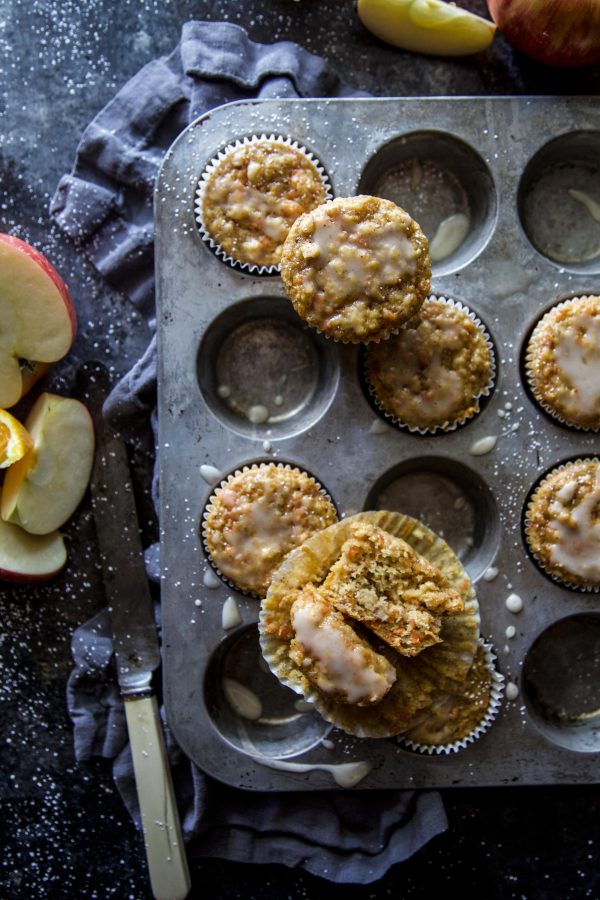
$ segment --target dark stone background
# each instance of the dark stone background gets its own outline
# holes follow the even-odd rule
[[[181,0],[0,0],[0,84],[1,90],[0,229],[25,238],[46,253],[69,284],[77,306],[80,327],[74,350],[44,383],[49,390],[73,393],[77,366],[85,359],[103,359],[116,377],[126,371],[146,344],[148,332],[122,297],[111,291],[48,220],[48,204],[60,176],[70,168],[81,129],[133,73],[155,56],[169,52],[177,42],[181,24],[188,19],[226,19],[245,26],[253,38],[267,42],[289,38],[326,57],[349,83],[378,95],[599,94],[600,70],[555,71],[515,54],[500,35],[490,50],[473,58],[442,60],[403,53],[374,40],[357,21],[352,0],[218,0],[211,2]],[[104,605],[88,500],[64,530],[69,548],[69,567],[55,582],[41,588],[0,586],[1,732],[0,898],[149,898],[143,847],[115,790],[107,762],[75,763],[65,701],[65,683],[70,667],[69,641],[72,629]],[[461,789],[444,792],[451,827],[406,863],[395,866],[382,881],[367,887],[335,886],[283,866],[253,867],[213,860],[192,863],[195,897],[278,899],[328,896],[332,898],[475,896],[482,898],[599,898],[598,840],[600,787],[552,787],[543,788]],[[143,441],[134,449],[140,506],[147,542],[156,534],[147,485],[148,449]],[[485,15],[484,0],[467,0],[461,4]],[[16,412],[25,414],[27,401]]]

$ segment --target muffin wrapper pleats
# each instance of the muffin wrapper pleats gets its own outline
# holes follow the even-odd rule
[[[290,554],[276,572],[266,597],[262,601],[259,622],[260,641],[264,657],[278,679],[313,704],[325,719],[349,733],[362,737],[390,737],[408,728],[414,714],[427,705],[433,693],[466,677],[477,651],[479,632],[479,607],[471,582],[461,563],[445,541],[415,519],[398,513],[380,511],[359,513],[325,529],[312,537]],[[290,610],[295,598],[305,585],[322,583],[351,533],[352,523],[366,522],[404,540],[418,553],[439,569],[461,596],[465,605],[462,613],[444,616],[439,643],[426,648],[414,657],[404,657],[386,646],[376,648],[396,667],[397,679],[377,706],[361,707],[340,703],[316,687],[289,657]],[[274,636],[278,628],[283,637]]]

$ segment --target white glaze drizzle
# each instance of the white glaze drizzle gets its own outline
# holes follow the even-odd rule
[[[203,575],[203,585],[208,589],[215,589],[219,587],[221,583],[221,581],[217,575],[211,570],[207,568]]]
[[[228,596],[225,601],[222,608],[222,626],[223,630],[229,630],[238,626],[241,622],[241,615],[236,601],[233,596]]]
[[[523,607],[523,602],[521,597],[515,593],[511,593],[505,600],[505,605],[508,611],[516,614],[522,611]]]
[[[566,525],[557,518],[550,521],[550,525],[557,533],[558,539],[551,549],[550,555],[552,562],[581,577],[596,580],[600,578],[600,521],[594,521],[594,510],[600,502],[600,467],[598,467],[594,488],[572,507],[565,507],[561,504],[569,501],[559,496],[564,489],[570,486],[570,481],[556,495],[550,509],[551,514],[567,512],[569,521]],[[571,492],[570,499],[574,496]]]
[[[243,718],[254,721],[260,718],[262,714],[262,702],[258,696],[244,685],[233,679],[227,678],[223,678],[223,688],[226,698],[234,712]]]
[[[589,314],[583,313],[570,320],[568,324],[563,326],[556,342],[554,353],[556,361],[573,390],[563,397],[563,403],[567,412],[594,413],[600,404],[600,319]]]
[[[470,225],[470,219],[463,213],[456,213],[443,220],[438,227],[434,236],[429,244],[430,257],[433,262],[439,262],[451,255],[461,244],[469,231]]]
[[[496,445],[498,438],[494,435],[489,435],[473,441],[469,448],[469,453],[474,456],[484,455],[492,451]]]
[[[372,223],[368,221],[355,223],[347,220],[341,212],[335,220],[326,212],[314,212],[313,217],[314,229],[310,240],[305,246],[303,251],[305,258],[318,260],[313,276],[319,289],[345,296],[352,295],[367,288],[374,280],[384,285],[395,284],[403,273],[413,273],[416,268],[415,249],[405,234],[403,224],[393,221],[385,224],[374,232]]]
[[[350,788],[356,785],[368,775],[372,768],[371,764],[365,761],[361,761],[338,764],[308,764],[288,762],[280,760],[267,760],[262,757],[254,757],[258,763],[266,767],[278,770],[301,773],[317,770],[325,771],[331,774],[336,784],[344,788]]]
[[[372,421],[372,422],[368,430],[368,434],[378,435],[384,433],[387,429],[385,422],[381,419],[376,419]]]
[[[483,574],[483,578],[486,582],[490,582],[494,580],[499,573],[498,567],[490,566]]]
[[[211,465],[207,464],[200,465],[200,473],[202,477],[207,483],[211,485],[220,479],[221,473],[217,468]]]
[[[352,644],[348,642],[346,635],[323,618],[320,605],[296,605],[292,609],[291,620],[296,639],[301,643],[307,656],[317,659],[321,665],[317,686],[326,693],[342,692],[350,703],[359,703],[367,699],[371,702],[376,702],[383,697],[395,680],[396,672],[392,665],[379,673],[369,666],[364,647],[359,643]]]
[[[585,192],[575,189],[569,189],[568,192],[570,196],[581,203],[588,211],[595,221],[600,222],[600,204],[587,194]]]
[[[246,416],[251,423],[256,424],[261,424],[267,421],[269,417],[269,411],[267,407],[261,404],[255,404],[248,409]]]
[[[506,683],[505,692],[505,696],[508,701],[512,701],[516,699],[519,695],[519,688],[514,682],[510,681]]]

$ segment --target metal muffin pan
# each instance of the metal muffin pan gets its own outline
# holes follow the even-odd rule
[[[596,782],[600,771],[600,595],[563,588],[544,575],[530,558],[522,534],[522,513],[529,491],[541,474],[563,460],[597,454],[599,436],[562,427],[538,409],[524,387],[520,362],[524,340],[540,314],[561,298],[600,291],[600,225],[569,188],[600,200],[600,110],[595,98],[516,97],[243,101],[218,108],[191,125],[167,152],[156,189],[157,328],[159,348],[159,429],[164,693],[170,727],[184,751],[203,769],[226,783],[252,789],[376,788]],[[221,476],[263,459],[305,468],[327,489],[341,514],[385,507],[417,516],[445,537],[461,557],[475,584],[480,606],[482,635],[493,644],[501,673],[520,690],[516,699],[505,699],[492,728],[467,748],[454,754],[427,756],[402,749],[396,740],[359,740],[332,728],[275,680],[261,660],[257,634],[258,601],[240,594],[215,576],[201,544],[199,526],[206,501]],[[306,145],[322,161],[337,196],[419,188],[412,199],[392,196],[430,231],[452,212],[467,212],[472,227],[452,255],[434,262],[431,292],[463,302],[484,322],[498,351],[496,387],[476,417],[455,431],[429,436],[413,435],[385,421],[375,412],[362,382],[360,348],[328,341],[302,325],[285,297],[279,276],[251,277],[221,261],[200,238],[194,219],[194,192],[203,167],[224,145],[241,136],[277,132]],[[222,609],[233,596],[242,621],[225,632]],[[523,599],[522,612],[510,612],[505,602],[512,593]],[[268,420],[251,422],[252,405],[268,409]],[[495,436],[494,449],[479,456],[472,451]],[[258,696],[263,707],[254,712],[242,706]]]

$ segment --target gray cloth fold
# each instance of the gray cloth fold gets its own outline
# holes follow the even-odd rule
[[[251,41],[243,29],[230,23],[191,22],[184,24],[179,45],[168,57],[151,62],[127,83],[84,131],[72,172],[61,179],[51,205],[51,215],[111,283],[126,294],[153,327],[154,300],[152,196],[155,178],[165,151],[183,128],[204,112],[227,101],[256,97],[335,96],[365,96],[344,86],[325,62],[289,41],[265,46]],[[254,793],[228,787],[204,775],[177,747],[165,722],[167,744],[188,850],[192,856],[223,858],[243,862],[295,865],[335,882],[369,883],[381,877],[391,865],[405,859],[448,826],[438,792],[390,791]],[[139,815],[122,703],[116,685],[108,614],[105,610],[76,630],[72,643],[74,666],[67,687],[68,708],[73,722],[75,754],[80,761],[96,755],[112,759],[115,782],[130,813],[139,827]],[[104,412],[127,438],[155,423],[156,345],[154,337],[147,351],[112,392]],[[147,570],[154,581],[159,577],[158,546],[146,549]]]

